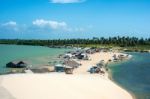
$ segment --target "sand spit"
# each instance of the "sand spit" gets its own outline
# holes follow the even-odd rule
[[[91,74],[87,72],[90,67],[97,64],[99,61],[104,60],[105,64],[109,60],[113,58],[111,57],[115,54],[117,55],[120,53],[106,52],[99,52],[101,53],[89,54],[90,60],[83,60],[79,61],[82,65],[74,71],[73,75],[67,75],[64,73],[54,73],[36,74],[32,73],[22,74],[16,74],[4,75],[0,76],[0,82],[1,80],[0,87],[0,95],[1,99],[51,99],[133,99],[131,95],[126,91],[108,79],[108,76],[106,72],[105,75],[95,74]],[[4,97],[6,96],[11,96],[9,97]]]
[[[132,99],[132,96],[123,89],[118,86],[111,81],[107,79],[102,78],[98,75],[94,75],[94,76],[89,74],[85,75],[80,74],[70,75],[54,73],[50,74],[18,74],[1,76],[3,79],[1,86],[2,86],[8,90],[16,99]],[[0,98],[3,99],[8,99],[6,98]],[[7,98],[10,99],[12,98]]]

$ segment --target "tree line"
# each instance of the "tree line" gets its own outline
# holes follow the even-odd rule
[[[100,37],[102,38],[94,37],[91,39],[62,39],[46,40],[31,40],[15,39],[0,39],[0,44],[9,44],[24,45],[33,45],[48,46],[62,46],[67,45],[65,46],[70,45],[81,45],[83,44],[88,45],[92,44],[103,45],[110,45],[123,47],[132,46],[142,45],[146,45],[150,46],[150,38],[145,38],[129,37],[121,37],[117,36],[119,37],[107,37],[109,38]]]

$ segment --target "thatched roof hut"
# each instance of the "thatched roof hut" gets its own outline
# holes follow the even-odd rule
[[[6,67],[11,68],[23,68],[27,67],[27,63],[23,61],[12,61],[14,62],[10,62],[6,64]]]
[[[77,68],[81,65],[75,61],[71,60],[66,60],[68,61],[64,61],[64,65],[67,66],[69,66],[73,68]]]
[[[68,74],[73,74],[73,69],[75,69],[69,66],[66,66],[65,69],[65,73]]]

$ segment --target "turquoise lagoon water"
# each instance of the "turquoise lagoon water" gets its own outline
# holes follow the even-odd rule
[[[110,66],[109,67],[112,75],[112,79],[121,86],[127,90],[131,93],[137,98],[135,99],[150,99],[150,53],[128,53],[134,56],[129,60],[124,62],[114,64],[110,64]]]
[[[52,48],[37,46],[32,46],[16,45],[0,45],[0,73],[5,73],[9,71],[10,70],[6,68],[6,63],[11,62],[9,61],[14,61],[21,60],[26,61],[28,64],[33,66],[34,67],[38,66],[47,65],[48,65],[50,61],[51,62],[55,60],[59,54],[62,54],[67,51],[72,50],[70,49],[65,49],[61,48],[61,49],[56,48]]]

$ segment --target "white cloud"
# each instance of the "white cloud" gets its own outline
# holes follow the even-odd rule
[[[8,30],[8,29],[11,30],[18,31],[19,29],[19,28],[16,22],[14,21],[11,21],[1,24],[2,27]]]
[[[24,24],[18,24],[18,23],[14,21],[10,21],[3,23],[0,24],[0,30],[7,31],[12,31],[16,32],[20,33],[18,32],[33,31],[45,31],[49,32],[50,31],[56,32],[60,33],[58,32],[70,33],[85,32],[86,32],[88,28],[78,27],[72,27],[72,26],[67,24],[66,22],[62,21],[44,20],[46,19],[37,19],[33,21],[31,26]]]
[[[42,28],[47,29],[45,28],[57,31],[57,30],[60,31],[58,30],[69,32],[82,32],[86,31],[85,28],[79,27],[73,27],[67,26],[69,25],[65,22],[61,22],[49,20],[40,19],[36,19],[36,20],[32,22],[32,24],[38,27],[41,27],[38,29]]]
[[[13,21],[8,21],[10,22],[7,22],[1,25],[4,26],[16,26],[17,24],[17,23]]]
[[[84,0],[50,0],[51,3],[63,3],[61,4],[68,3],[80,3],[86,1]]]
[[[64,22],[59,22],[50,20],[38,19],[32,22],[34,26],[35,25],[41,27],[48,27],[52,29],[63,29],[67,28],[67,24]]]

